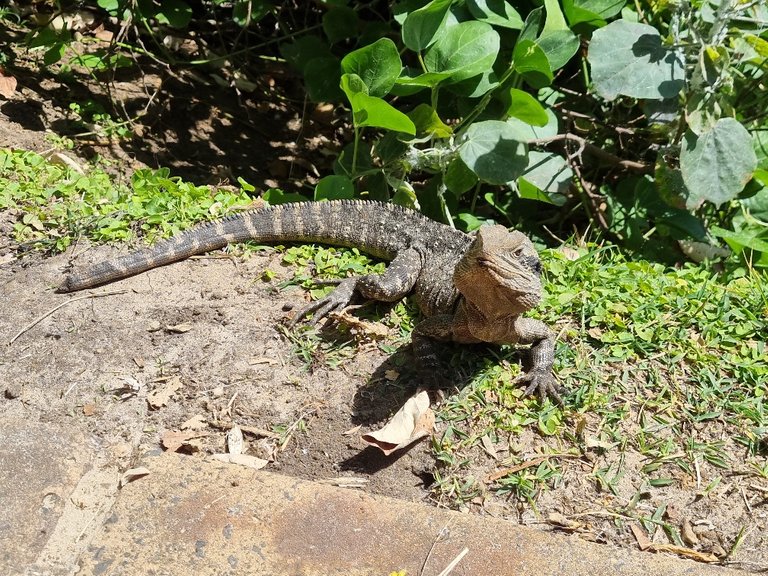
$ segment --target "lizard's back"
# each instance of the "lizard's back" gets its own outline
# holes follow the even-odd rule
[[[144,271],[223,247],[228,244],[250,240],[266,243],[316,243],[355,248],[379,258],[391,260],[398,252],[417,245],[423,249],[424,263],[414,290],[423,312],[428,315],[450,312],[458,296],[452,281],[453,269],[471,242],[471,237],[450,227],[432,220],[415,211],[393,204],[363,200],[339,200],[324,202],[306,202],[278,205],[240,213],[217,220],[201,224],[151,247],[135,251],[115,259],[98,263],[91,267],[78,270],[68,275],[57,292],[71,292],[97,286],[138,274]]]

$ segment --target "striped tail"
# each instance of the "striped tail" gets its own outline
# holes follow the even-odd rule
[[[56,291],[66,293],[98,286],[139,274],[148,270],[221,248],[228,244],[250,240],[267,243],[294,242],[316,242],[340,246],[354,247],[380,258],[389,259],[406,245],[411,231],[430,226],[443,227],[416,212],[391,204],[361,200],[345,200],[326,202],[307,202],[279,205],[241,213],[199,225],[152,247],[143,249],[75,271],[68,275]]]

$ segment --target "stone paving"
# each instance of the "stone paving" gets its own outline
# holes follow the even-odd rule
[[[560,534],[544,532],[498,520],[437,509],[430,506],[368,495],[362,491],[325,485],[205,459],[158,451],[144,455],[137,464],[149,473],[121,486],[121,470],[104,462],[95,445],[76,433],[50,423],[0,419],[0,574],[32,576],[85,575],[206,575],[243,574],[267,576],[385,576],[403,570],[408,576],[450,574],[467,576],[504,575],[634,575],[741,575],[745,573],[678,559],[673,556],[620,550]]]

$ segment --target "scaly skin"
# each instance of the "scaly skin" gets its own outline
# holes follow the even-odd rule
[[[154,268],[223,247],[229,243],[253,240],[262,243],[318,243],[355,248],[391,262],[384,273],[342,279],[332,293],[306,307],[295,316],[297,320],[312,312],[314,321],[347,307],[355,297],[391,302],[413,293],[425,318],[415,327],[413,339],[414,351],[425,373],[434,376],[438,366],[434,345],[438,341],[452,341],[462,343],[531,344],[533,368],[522,378],[527,384],[526,393],[560,400],[552,370],[554,355],[554,336],[543,323],[521,315],[539,304],[542,291],[540,280],[541,265],[533,245],[524,235],[497,225],[482,227],[476,235],[469,235],[427,218],[417,212],[391,204],[360,200],[286,204],[245,212],[197,226],[164,242],[69,274],[56,292],[64,293],[90,288],[129,277]]]

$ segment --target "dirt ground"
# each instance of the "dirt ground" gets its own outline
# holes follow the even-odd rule
[[[95,291],[92,295],[60,295],[52,292],[70,263],[80,266],[126,251],[127,247],[90,247],[81,243],[64,254],[48,258],[30,254],[18,260],[10,258],[11,245],[0,243],[0,414],[44,422],[62,422],[86,434],[108,459],[128,469],[145,453],[167,448],[172,432],[185,437],[184,450],[196,457],[224,451],[226,431],[234,423],[245,429],[248,453],[271,459],[270,469],[323,482],[353,475],[366,480],[366,491],[414,501],[429,500],[435,464],[426,441],[392,458],[360,444],[359,433],[380,426],[403,402],[409,391],[392,384],[387,377],[393,360],[374,346],[360,346],[339,366],[303,361],[279,328],[287,307],[301,305],[307,296],[299,289],[276,291],[275,286],[290,274],[276,252],[260,252],[244,260],[213,255],[181,262]],[[111,87],[113,99],[131,113],[146,107],[148,112],[129,140],[92,139],[79,144],[72,155],[109,159],[115,172],[125,173],[142,166],[171,168],[173,174],[197,183],[216,183],[241,177],[259,187],[278,185],[291,192],[330,172],[324,150],[341,147],[334,110],[306,105],[297,92],[294,79],[279,69],[265,69],[257,93],[237,96],[230,90],[201,84],[163,70],[147,69],[144,74],[118,79]],[[52,147],[45,132],[70,137],[78,131],[68,119],[67,104],[82,98],[106,99],[106,85],[64,84],[31,68],[18,74],[17,97],[0,102],[0,146],[43,151]],[[580,510],[598,512],[574,531],[591,540],[636,547],[635,538],[610,515],[600,518],[598,499],[611,500],[585,484],[593,463],[575,461],[558,489],[542,494],[535,510],[489,494],[476,511],[552,529],[551,513],[566,514]],[[749,506],[724,497],[721,509],[707,510],[711,503],[690,501],[688,492],[669,493],[664,501],[673,502],[670,513],[698,518],[697,535],[709,550],[727,548],[743,526]],[[763,515],[750,523],[736,561],[741,567],[760,570],[768,567],[767,519]],[[278,273],[270,283],[260,279],[265,268]],[[517,444],[536,446],[542,439],[518,438]],[[627,481],[621,492],[631,495],[636,489]],[[397,360],[409,362],[409,353],[403,349]],[[10,222],[0,214],[0,231]],[[642,503],[651,510],[658,502]]]

